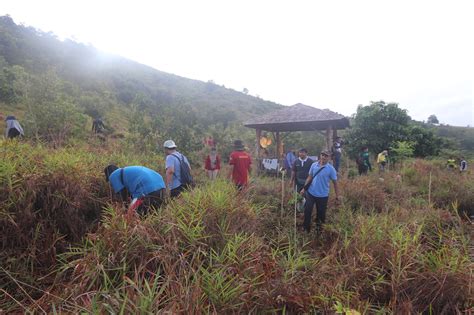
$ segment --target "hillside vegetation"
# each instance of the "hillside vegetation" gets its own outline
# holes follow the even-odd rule
[[[200,141],[207,135],[214,135],[217,139],[229,129],[234,133],[251,135],[251,131],[241,125],[242,120],[282,107],[281,105],[220,86],[211,81],[206,83],[165,73],[121,57],[103,53],[92,47],[69,40],[61,41],[53,34],[16,24],[9,16],[2,16],[0,21],[0,110],[6,114],[15,114],[23,120],[30,135],[47,133],[41,123],[56,125],[58,120],[69,123],[58,124],[66,130],[64,139],[70,135],[83,136],[84,124],[93,117],[103,116],[111,132],[122,133],[135,132],[140,141],[145,142],[150,138],[162,140],[170,137],[189,146],[189,149],[195,149]]]

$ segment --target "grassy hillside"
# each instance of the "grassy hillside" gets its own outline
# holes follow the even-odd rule
[[[0,20],[0,110],[4,115],[13,114],[22,119],[29,135],[50,133],[48,130],[32,130],[43,124],[49,124],[42,129],[65,122],[70,121],[67,137],[84,138],[83,129],[90,125],[92,117],[102,116],[111,133],[122,134],[132,132],[136,134],[132,141],[140,141],[142,148],[171,137],[186,145],[188,151],[194,150],[206,135],[213,135],[223,142],[231,142],[223,134],[239,134],[250,139],[252,131],[243,127],[241,123],[245,119],[282,107],[277,104],[208,82],[193,80],[162,72],[121,57],[103,53],[92,47],[69,40],[59,41],[54,34],[15,24],[9,16],[2,16]],[[62,117],[59,123],[57,117]]]
[[[163,161],[161,156],[139,154],[113,146],[88,146],[54,149],[3,140],[0,144],[0,210],[0,232],[3,236],[0,251],[0,311],[11,313],[23,312],[100,313],[144,313],[161,311],[175,313],[260,313],[271,312],[307,313],[314,312],[350,314],[350,310],[366,314],[417,313],[421,312],[452,313],[467,311],[473,302],[470,294],[472,262],[469,257],[470,227],[463,214],[474,210],[474,175],[446,171],[441,163],[418,160],[407,161],[401,170],[385,174],[383,182],[375,173],[365,177],[340,180],[343,204],[338,207],[331,198],[326,228],[318,239],[315,234],[295,233],[294,195],[286,191],[281,209],[281,184],[276,178],[252,177],[250,190],[239,195],[224,178],[209,183],[201,173],[197,174],[198,186],[144,219],[124,215],[124,206],[110,199],[110,191],[102,175],[102,167],[109,162],[146,165],[162,172]],[[301,225],[302,215],[296,215],[296,223]]]
[[[455,153],[459,154],[463,154],[469,156],[474,157],[474,127],[460,127],[452,126],[440,125],[435,128],[438,135],[446,138],[450,140],[454,149],[460,151]]]

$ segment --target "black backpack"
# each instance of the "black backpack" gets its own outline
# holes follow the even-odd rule
[[[180,180],[182,186],[186,188],[189,188],[194,186],[194,182],[193,178],[191,174],[189,165],[184,161],[184,157],[182,154],[182,158],[179,158],[179,156],[174,154],[171,154],[176,158],[177,158],[180,164],[180,176],[179,180]]]

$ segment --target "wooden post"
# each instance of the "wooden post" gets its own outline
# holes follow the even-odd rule
[[[260,141],[262,130],[258,129],[256,129],[256,148],[255,146],[256,152],[255,150],[256,156],[254,157],[258,160],[260,157]]]
[[[428,195],[428,199],[429,207],[433,206],[431,204],[431,193],[432,177],[432,173],[430,170],[429,179]]]
[[[280,134],[277,130],[276,135],[276,139],[277,151],[276,149],[277,154],[277,158],[280,162],[280,160],[282,156],[283,152],[281,152],[282,150]]]
[[[331,125],[329,125],[326,130],[326,150],[330,150],[332,146],[332,132],[333,130]]]
[[[262,130],[258,129],[256,129],[256,143],[255,152],[256,156],[254,158],[256,162],[255,164],[257,169],[257,174],[260,174],[261,168],[260,170],[261,165],[260,158],[260,141]]]

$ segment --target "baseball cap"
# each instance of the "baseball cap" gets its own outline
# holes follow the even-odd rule
[[[177,147],[174,141],[172,140],[168,140],[164,142],[164,147],[169,149],[173,149]]]

